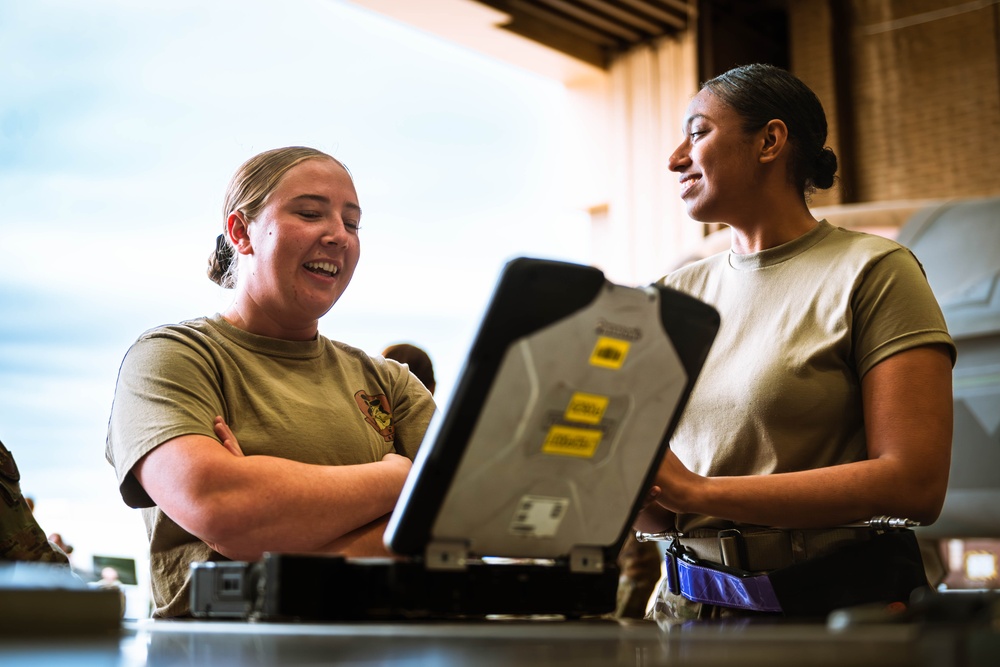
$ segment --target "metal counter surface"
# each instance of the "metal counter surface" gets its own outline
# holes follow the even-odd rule
[[[742,667],[793,665],[846,666],[996,667],[1000,662],[1000,632],[984,628],[899,624],[865,625],[834,631],[821,624],[699,623],[665,630],[650,622],[511,620],[445,622],[261,623],[210,621],[125,621],[120,635],[102,639],[0,638],[0,665],[7,667],[115,667],[209,665],[214,667],[347,665],[524,666],[684,665]]]

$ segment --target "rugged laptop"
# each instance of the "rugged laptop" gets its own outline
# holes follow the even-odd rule
[[[192,608],[195,616],[317,620],[508,615],[597,615],[614,611],[619,577],[617,558],[716,333],[720,319],[714,309],[686,295],[661,286],[627,287],[610,283],[596,267],[520,257],[505,265],[446,410],[432,420],[385,534],[385,543],[399,559],[363,559],[332,556],[269,553],[258,563],[199,563],[192,565]]]

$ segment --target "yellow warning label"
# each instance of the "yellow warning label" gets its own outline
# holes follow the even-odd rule
[[[604,396],[576,392],[572,396],[563,417],[568,421],[599,425],[610,399]]]
[[[590,358],[590,364],[596,366],[613,369],[621,369],[630,348],[630,343],[619,339],[611,338],[602,336],[598,338],[597,342]]]
[[[550,428],[542,447],[542,451],[547,454],[574,456],[584,458],[592,458],[603,437],[603,433],[598,430],[555,425]]]

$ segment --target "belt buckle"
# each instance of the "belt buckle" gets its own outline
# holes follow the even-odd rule
[[[735,528],[731,528],[719,531],[717,536],[721,560],[724,565],[744,570],[748,570],[748,557],[745,539],[740,530]]]
[[[667,583],[670,593],[677,596],[681,595],[679,571],[677,563],[677,559],[687,557],[686,550],[679,542],[676,535],[668,540],[664,553],[667,576]]]

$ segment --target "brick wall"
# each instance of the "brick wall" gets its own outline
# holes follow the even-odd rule
[[[789,57],[792,71],[815,92],[827,112],[829,125],[828,142],[843,162],[835,110],[837,99],[834,77],[832,33],[830,28],[832,20],[827,0],[809,0],[805,2],[791,2],[789,12],[789,32],[791,36],[789,47]],[[811,202],[815,207],[842,203],[841,189],[836,186],[830,190],[818,191],[813,195]]]
[[[1000,195],[1000,3],[964,0],[799,0],[789,3],[791,69],[815,90],[828,112],[831,128],[829,143],[843,158],[842,165],[850,189],[816,194],[814,205],[910,199]],[[850,78],[846,91],[837,89],[834,54],[835,39],[846,39]],[[850,97],[851,116],[848,123],[837,123],[837,92]],[[840,2],[848,29],[834,33],[830,2]]]

